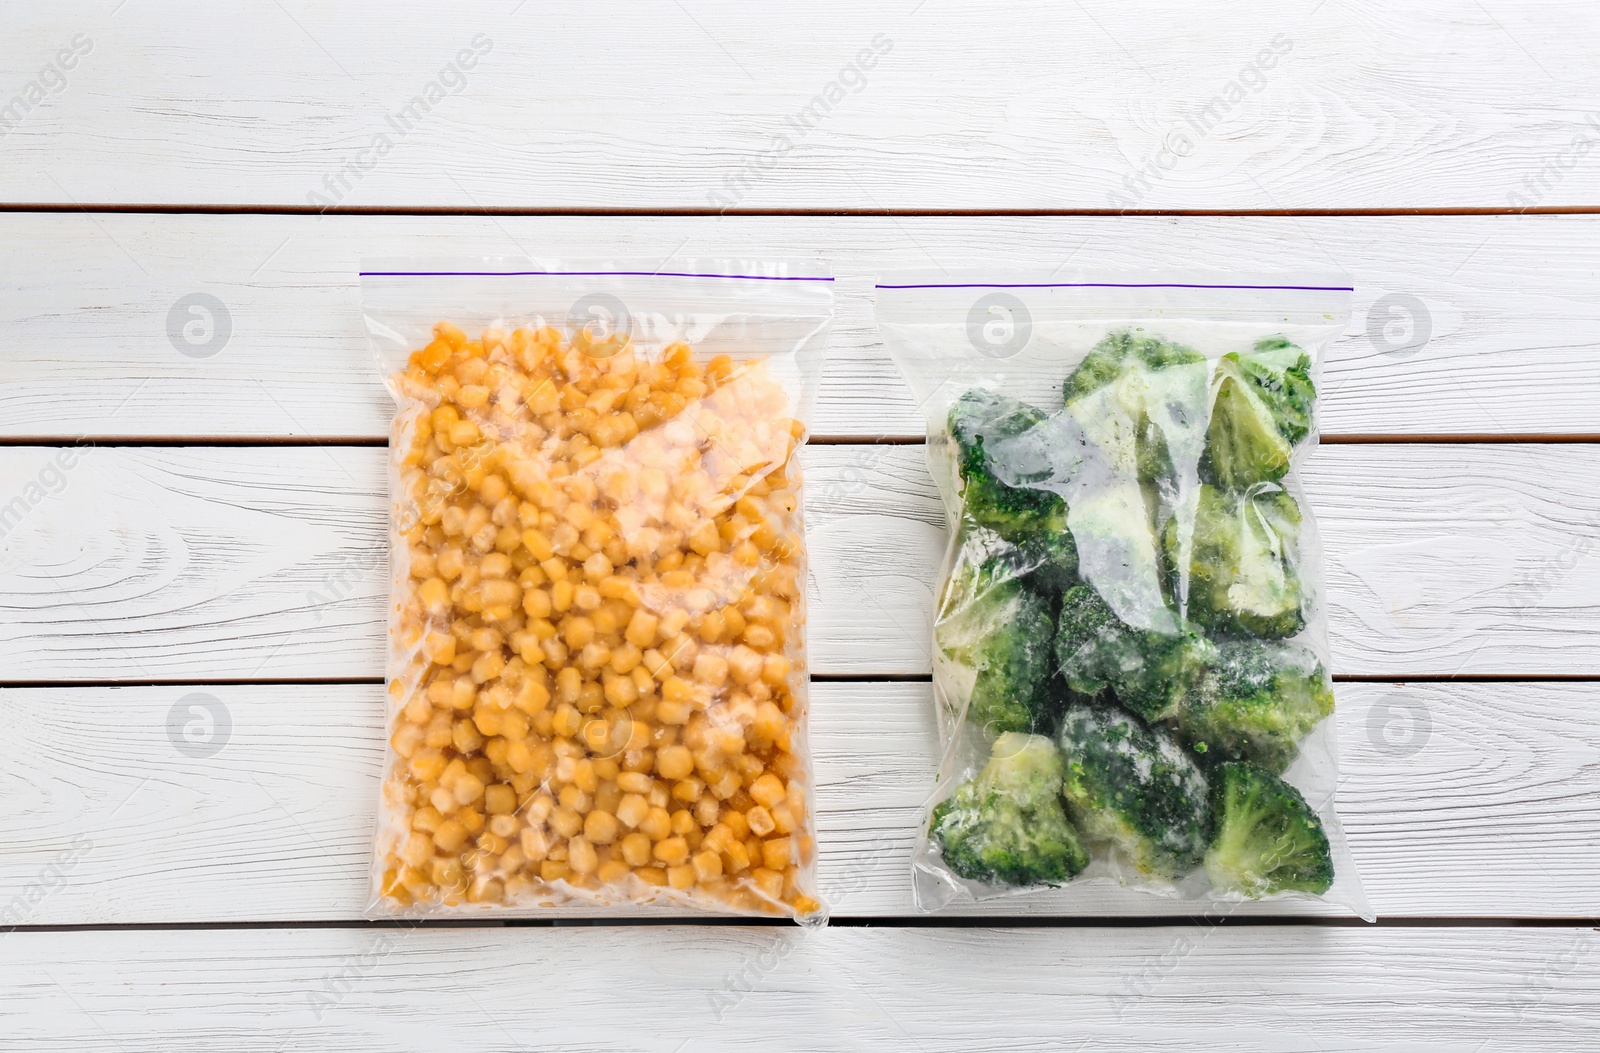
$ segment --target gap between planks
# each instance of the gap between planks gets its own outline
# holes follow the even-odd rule
[[[0,436],[0,447],[62,447],[91,444],[102,448],[176,448],[323,447],[388,448],[388,439],[358,436],[99,436],[86,434],[72,437],[52,436]],[[1600,445],[1600,433],[1443,433],[1439,434],[1325,434],[1318,437],[1319,446],[1358,445]],[[821,435],[808,437],[807,446],[912,446],[926,443],[923,435],[883,435],[873,436]]]
[[[290,205],[15,202],[0,202],[0,213],[45,213],[205,215],[282,215],[564,217],[776,217],[969,218],[1267,217],[1271,218],[1544,215],[1600,215],[1600,205],[1532,206],[1475,206],[1268,209],[1193,208],[1147,209],[1038,208],[980,209],[769,207],[569,207],[345,206],[328,208]]]
[[[1600,929],[1600,918],[1422,917],[1380,918],[1371,923],[1352,917],[1282,916],[1229,917],[1201,914],[1164,916],[1156,915],[1099,916],[1088,917],[1011,915],[999,916],[830,916],[826,927],[893,929],[983,929],[1008,928],[1067,929],[1120,929],[1178,927],[1230,928],[1307,927],[1327,928],[1450,929],[1500,928],[1565,929]],[[338,920],[141,923],[101,923],[13,926],[0,933],[130,932],[337,929],[391,929],[602,928],[641,928],[671,926],[790,929],[802,927],[784,918],[724,916],[689,917],[681,916],[655,918],[359,919]]]
[[[0,689],[80,690],[114,688],[219,687],[238,686],[272,687],[309,686],[380,686],[386,682],[383,677],[243,678],[201,678],[76,680],[9,680],[0,678]],[[1498,683],[1503,684],[1539,683],[1600,683],[1600,675],[1582,674],[1517,674],[1416,674],[1404,676],[1357,674],[1332,674],[1334,683],[1366,683],[1402,686],[1413,683],[1448,684]],[[932,675],[924,673],[812,673],[808,679],[813,683],[932,683]]]

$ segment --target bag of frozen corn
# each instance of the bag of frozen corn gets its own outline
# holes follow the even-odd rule
[[[950,539],[934,621],[934,690],[943,743],[938,787],[929,800],[912,875],[921,908],[1066,884],[1109,883],[1232,906],[1270,897],[1322,897],[1370,918],[1333,804],[1338,781],[1320,546],[1297,470],[1314,448],[1322,357],[1348,321],[1350,286],[1343,276],[940,274],[883,277],[877,288],[879,326],[926,415],[929,464],[945,502]]]
[[[396,409],[390,438],[391,546],[386,758],[372,871],[371,914],[450,915],[576,907],[580,913],[711,911],[825,921],[815,884],[814,785],[806,737],[805,553],[798,453],[832,323],[832,278],[779,263],[578,264],[549,260],[447,262],[364,260],[361,277],[366,328]]]

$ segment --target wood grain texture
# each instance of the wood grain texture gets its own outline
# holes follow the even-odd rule
[[[232,203],[304,206],[885,208],[1250,208],[1591,205],[1600,199],[1600,165],[1573,150],[1600,95],[1600,74],[1587,50],[1600,22],[1585,0],[1528,5],[1361,2],[1268,10],[1247,2],[1143,4],[902,4],[891,10],[834,0],[769,13],[723,2],[684,10],[634,1],[599,13],[579,0],[447,11],[419,0],[392,5],[380,21],[361,4],[259,3],[238,11],[185,2],[136,13],[78,0],[14,21],[3,51],[7,99],[37,78],[45,89],[8,131],[0,200],[35,203]],[[93,45],[60,80],[39,72],[78,33]],[[466,47],[479,51],[468,69],[446,69]],[[848,68],[875,49],[870,69]]]
[[[9,733],[0,750],[7,841],[0,857],[0,925],[214,923],[355,920],[363,912],[383,742],[381,689],[375,685],[206,685],[178,687],[2,689],[0,705]],[[1592,716],[1600,702],[1597,684],[1338,684],[1341,781],[1337,802],[1367,894],[1379,916],[1592,918],[1600,915],[1600,846],[1590,834],[1600,820],[1600,732]],[[819,882],[835,918],[914,915],[909,862],[938,759],[931,693],[926,683],[814,684],[811,740],[818,776]],[[1199,915],[1205,906],[1100,885],[952,907],[948,913],[988,916]],[[1226,916],[1349,916],[1339,907],[1299,900],[1226,908]]]
[[[1600,267],[1596,217],[1222,218],[594,218],[354,217],[0,214],[0,267],[15,278],[0,293],[11,346],[0,365],[0,436],[39,438],[185,436],[384,438],[391,406],[367,348],[355,275],[362,256],[560,255],[572,258],[770,256],[813,260],[838,274],[838,316],[812,433],[823,436],[921,436],[925,426],[907,387],[885,353],[872,318],[872,276],[890,268],[1001,259],[1050,271],[1057,267],[1342,268],[1356,279],[1355,313],[1347,334],[1331,350],[1322,409],[1322,429],[1340,435],[1600,434],[1600,320],[1591,293]],[[227,313],[228,336],[221,350],[200,359],[172,332],[193,319],[175,305],[194,292],[217,297]],[[1421,315],[1407,323],[1403,309],[1388,306],[1394,296],[1416,297]],[[1386,348],[1425,330],[1421,348]]]
[[[384,450],[356,448],[11,448],[0,449],[0,603],[14,615],[0,623],[0,660],[10,681],[379,678],[384,634]],[[1325,446],[1310,461],[1305,484],[1323,534],[1335,675],[1600,675],[1600,657],[1590,643],[1600,619],[1600,496],[1591,485],[1600,470],[1600,448],[1593,445],[1416,445]],[[930,616],[946,531],[921,446],[817,446],[805,449],[811,578],[810,661],[816,673],[867,675],[926,674],[930,668]],[[71,455],[76,466],[62,470],[55,459]]]
[[[420,1049],[576,1051],[781,1049],[812,1053],[879,1048],[996,1053],[1024,1050],[1396,1050],[1575,1050],[1592,1042],[1600,936],[1586,929],[1245,929],[923,930],[701,928],[650,929],[297,930],[14,934],[4,938],[19,981],[0,997],[9,1045],[42,1050],[113,1046],[128,1053],[183,1049],[270,1053],[297,1045],[333,1052]]]
[[[1600,1005],[1600,895],[1600,737],[1596,683],[1339,683],[1340,809],[1373,906],[1387,917],[1558,918],[1562,928],[1145,927],[1100,929],[617,927],[414,929],[359,927],[382,741],[379,686],[249,680],[379,677],[383,620],[383,450],[210,448],[0,449],[0,682],[65,684],[0,689],[0,926],[330,921],[332,927],[1,932],[0,1049],[259,1050],[735,1048],[985,1050],[1587,1049]],[[895,11],[831,0],[801,6],[520,4],[305,3],[114,5],[72,0],[9,14],[0,50],[0,203],[407,209],[1307,209],[1600,205],[1600,70],[1590,54],[1600,15],[1588,0],[1304,4],[910,2]],[[1356,315],[1330,356],[1321,425],[1338,436],[1600,436],[1595,216],[1202,218],[561,217],[0,213],[1,439],[382,439],[390,409],[366,350],[353,274],[362,255],[784,256],[834,268],[839,315],[812,433],[833,438],[920,436],[924,424],[872,326],[872,275],[895,267],[994,259],[1050,267],[1342,268],[1357,277]],[[1361,446],[1321,450],[1306,481],[1323,526],[1336,672],[1380,676],[1599,674],[1600,446]],[[927,672],[928,610],[944,531],[920,447],[808,449],[813,671],[870,676]],[[822,886],[838,918],[893,918],[912,912],[908,863],[936,753],[928,684],[872,681],[813,686]],[[961,909],[990,919],[1184,914],[1193,906],[1093,886]],[[220,299],[230,332],[214,356],[187,356],[175,308],[192,292]],[[1386,351],[1380,326],[1398,295],[1431,334],[1422,348]],[[1338,916],[1319,904],[1267,904],[1236,916]],[[72,687],[73,680],[190,681],[188,686]],[[184,738],[208,706],[210,745]]]

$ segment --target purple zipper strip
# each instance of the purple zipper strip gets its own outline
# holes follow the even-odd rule
[[[376,276],[626,276],[704,278],[779,281],[812,281],[833,282],[834,277],[800,276],[796,277],[670,272],[618,271],[556,271],[474,272],[442,271],[394,271],[390,272],[359,272],[359,277]]]
[[[1354,291],[1353,287],[1337,287],[1274,285],[1192,284],[1180,283],[1119,283],[1097,282],[1065,283],[1046,282],[1042,283],[940,283],[918,284],[877,284],[875,288],[884,289],[998,288],[1173,288],[1227,290],[1305,291]]]

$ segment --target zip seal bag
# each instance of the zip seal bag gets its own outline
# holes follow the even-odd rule
[[[787,916],[809,926],[827,920],[815,886],[814,775],[807,747],[804,532],[798,459],[834,315],[832,278],[813,267],[750,261],[613,262],[484,259],[362,261],[363,312],[378,366],[396,405],[390,441],[391,547],[386,754],[367,913],[374,916],[462,916],[568,908],[591,916],[720,913]]]
[[[1228,908],[1267,898],[1319,898],[1372,920],[1334,805],[1338,769],[1320,540],[1297,470],[1317,444],[1316,409],[1325,350],[1349,323],[1351,284],[1343,274],[1030,273],[999,268],[982,271],[907,272],[879,278],[876,319],[926,418],[929,465],[944,502],[950,537],[934,618],[933,685],[941,742],[939,774],[912,861],[919,910],[1073,884],[1117,885]]]

